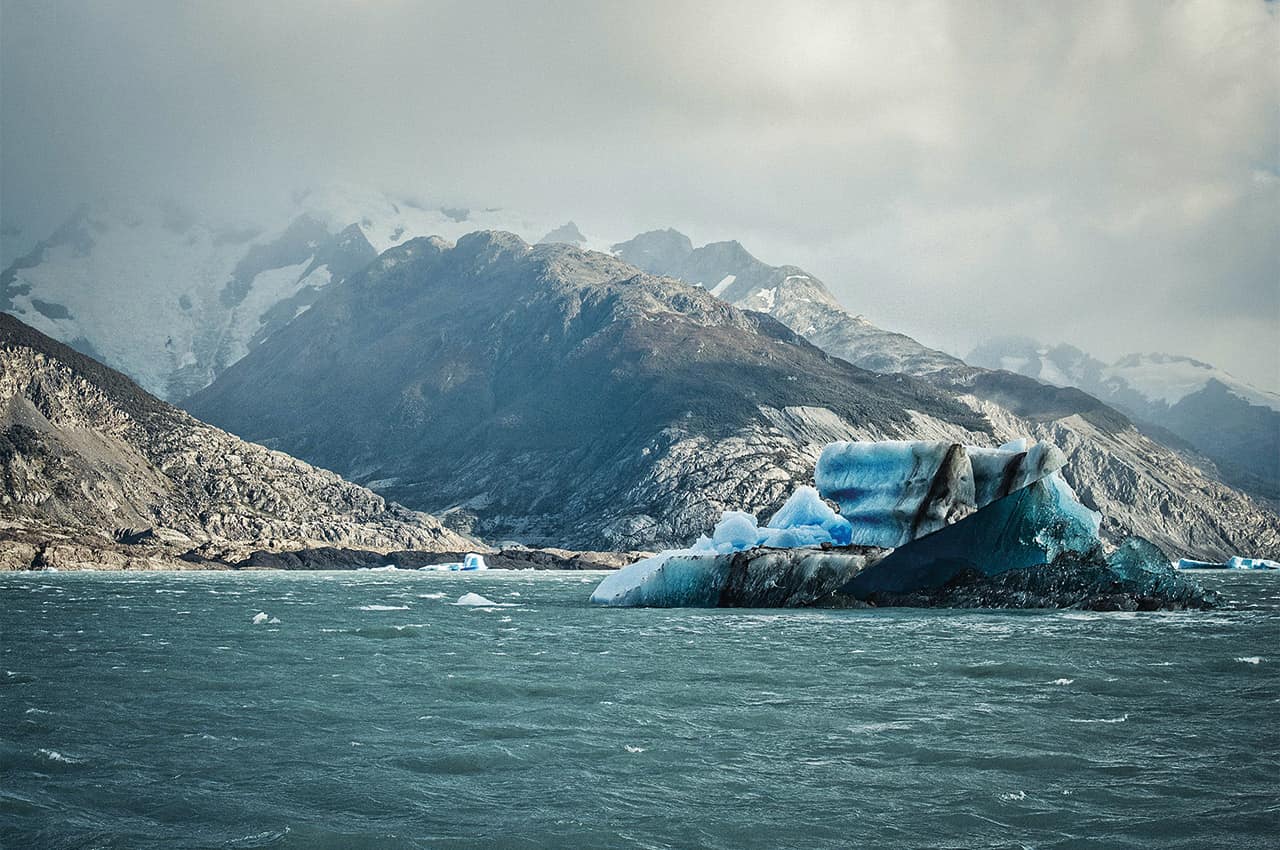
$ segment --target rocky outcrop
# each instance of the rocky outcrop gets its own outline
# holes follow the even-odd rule
[[[623,260],[652,273],[676,277],[703,288],[740,308],[768,313],[827,352],[869,370],[886,373],[899,372],[919,375],[962,364],[960,359],[928,347],[903,334],[888,331],[845,309],[817,277],[796,266],[771,266],[755,258],[738,242],[712,243],[695,249],[687,237],[674,230],[651,231],[613,246],[614,252]]]
[[[4,315],[0,315],[0,530],[6,564],[75,568],[91,565],[131,568],[170,566],[207,561],[216,563],[257,548],[279,550],[326,544],[381,551],[400,549],[459,550],[476,543],[448,530],[431,517],[391,504],[376,494],[280,452],[244,442],[150,396],[124,376]]]
[[[382,553],[331,547],[281,552],[255,551],[247,558],[228,566],[238,569],[281,569],[290,570],[394,568],[410,570],[441,563],[461,562],[468,552],[432,552],[417,550]],[[614,570],[628,565],[650,554],[643,552],[581,552],[559,549],[504,548],[495,552],[485,552],[484,557],[488,569],[525,570]]]

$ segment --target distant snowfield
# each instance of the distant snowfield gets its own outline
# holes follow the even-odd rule
[[[1255,388],[1237,379],[1228,373],[1209,364],[1189,358],[1163,354],[1132,355],[1103,370],[1105,379],[1122,381],[1135,391],[1152,401],[1161,401],[1171,406],[1189,395],[1201,390],[1212,380],[1216,380],[1249,403],[1280,411],[1280,395]]]
[[[323,254],[344,229],[355,224],[376,254],[420,236],[437,236],[453,241],[476,230],[506,230],[532,243],[564,222],[497,208],[462,209],[341,186],[330,186],[294,196],[290,204],[275,212],[256,211],[262,221],[207,221],[164,202],[106,201],[89,206],[35,253],[37,234],[17,254],[28,259],[13,264],[13,282],[0,297],[0,305],[37,329],[83,350],[124,372],[153,394],[176,401],[211,381],[219,372],[245,355],[263,334],[307,311],[313,297],[336,279]],[[308,231],[320,237],[289,245],[290,229],[305,215],[312,221]],[[587,249],[608,251],[608,242],[588,237]]]

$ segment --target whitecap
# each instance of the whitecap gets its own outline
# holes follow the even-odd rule
[[[81,763],[81,759],[65,755],[55,750],[41,748],[36,753],[50,761],[68,764],[76,764]]]
[[[624,749],[629,753],[635,754],[645,752],[645,748],[628,744],[624,745]]]
[[[1022,790],[1018,790],[1018,791],[1006,793],[1002,793],[998,795],[1001,800],[1008,801],[1018,801],[1025,800],[1027,796],[1026,792]]]
[[[367,611],[386,611],[409,610],[409,605],[399,606],[380,605],[374,604],[372,605],[367,605],[359,606],[358,610]]]
[[[1093,724],[1091,723],[1112,724],[1127,722],[1129,718],[1129,714],[1125,712],[1121,717],[1115,718],[1089,719],[1069,719],[1067,722]]]
[[[441,592],[437,592],[437,593],[419,594],[417,598],[426,599],[441,599],[445,597],[445,593]]]
[[[1060,686],[1064,686],[1068,685],[1073,684],[1075,680],[1071,678],[1059,678],[1054,680],[1049,684]]]
[[[1234,660],[1241,663],[1256,665],[1260,664],[1263,659],[1259,656],[1250,656],[1246,657],[1236,657]]]

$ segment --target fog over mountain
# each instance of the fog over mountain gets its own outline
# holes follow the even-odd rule
[[[1131,351],[1166,351],[1206,360],[1261,388],[1280,391],[1280,154],[1279,20],[1275,3],[1075,3],[1052,10],[1008,4],[874,3],[529,4],[397,2],[273,3],[0,1],[0,236],[4,265],[53,231],[79,204],[105,194],[173,198],[239,221],[288,204],[292,190],[339,181],[452,207],[503,207],[554,223],[572,221],[592,243],[608,244],[654,228],[678,227],[697,243],[741,238],[766,262],[795,262],[823,278],[842,303],[882,325],[959,355],[990,336],[1014,332],[1074,343],[1108,360]]]

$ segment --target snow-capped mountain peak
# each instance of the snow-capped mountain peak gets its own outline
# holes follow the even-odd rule
[[[1162,402],[1171,407],[1186,397],[1205,389],[1213,380],[1246,402],[1280,411],[1280,395],[1254,387],[1207,363],[1188,357],[1161,353],[1128,354],[1103,370],[1104,379],[1129,388],[1153,402]]]

